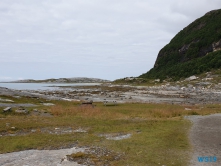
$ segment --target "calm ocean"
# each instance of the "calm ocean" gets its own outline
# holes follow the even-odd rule
[[[0,83],[0,87],[5,87],[10,89],[23,90],[53,90],[58,89],[60,88],[55,86],[58,86],[87,86],[96,85],[100,85],[100,83],[65,83],[67,84],[63,83]]]

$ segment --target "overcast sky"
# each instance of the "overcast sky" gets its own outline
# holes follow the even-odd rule
[[[159,50],[164,46],[181,30],[196,19],[202,16],[207,12],[221,7],[221,0],[0,0],[0,80],[5,81],[23,79],[41,79],[52,78],[75,77],[89,77],[106,79],[111,80],[133,76],[138,76],[152,68],[156,59]]]

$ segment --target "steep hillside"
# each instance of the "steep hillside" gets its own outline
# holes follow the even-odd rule
[[[139,76],[142,78],[159,78],[163,79],[168,78],[172,78],[176,80],[183,77],[187,77],[194,74],[199,74],[206,71],[210,71],[212,69],[221,68],[221,9],[217,10],[214,10],[207,13],[202,17],[196,20],[178,33],[165,47],[161,49],[159,53],[153,68],[146,73]]]

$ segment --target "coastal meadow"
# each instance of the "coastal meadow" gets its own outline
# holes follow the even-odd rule
[[[140,103],[130,103],[118,104],[115,106],[106,106],[102,103],[93,103],[93,106],[83,106],[80,102],[58,101],[50,101],[55,106],[40,106],[27,108],[29,114],[17,114],[14,107],[10,113],[0,113],[0,135],[1,133],[0,142],[0,153],[6,153],[31,149],[54,149],[69,148],[74,146],[81,147],[95,147],[104,148],[121,155],[118,159],[108,158],[103,159],[100,163],[106,160],[110,160],[108,165],[147,165],[147,163],[150,165],[188,165],[189,155],[191,148],[188,138],[188,131],[192,124],[183,117],[187,115],[204,115],[221,112],[220,105],[183,105]],[[15,102],[27,102],[39,105],[39,100],[22,97]],[[80,154],[82,158],[88,157],[91,160],[99,160],[98,156],[94,158],[87,154]],[[34,114],[34,109],[38,109],[40,114]],[[46,112],[51,116],[44,116]],[[2,97],[10,99],[10,97],[2,96]],[[72,154],[74,157],[79,155]]]

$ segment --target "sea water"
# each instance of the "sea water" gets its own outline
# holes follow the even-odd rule
[[[11,89],[22,90],[53,90],[61,88],[59,87],[80,86],[87,86],[100,85],[100,83],[0,83],[0,87],[3,87]]]

